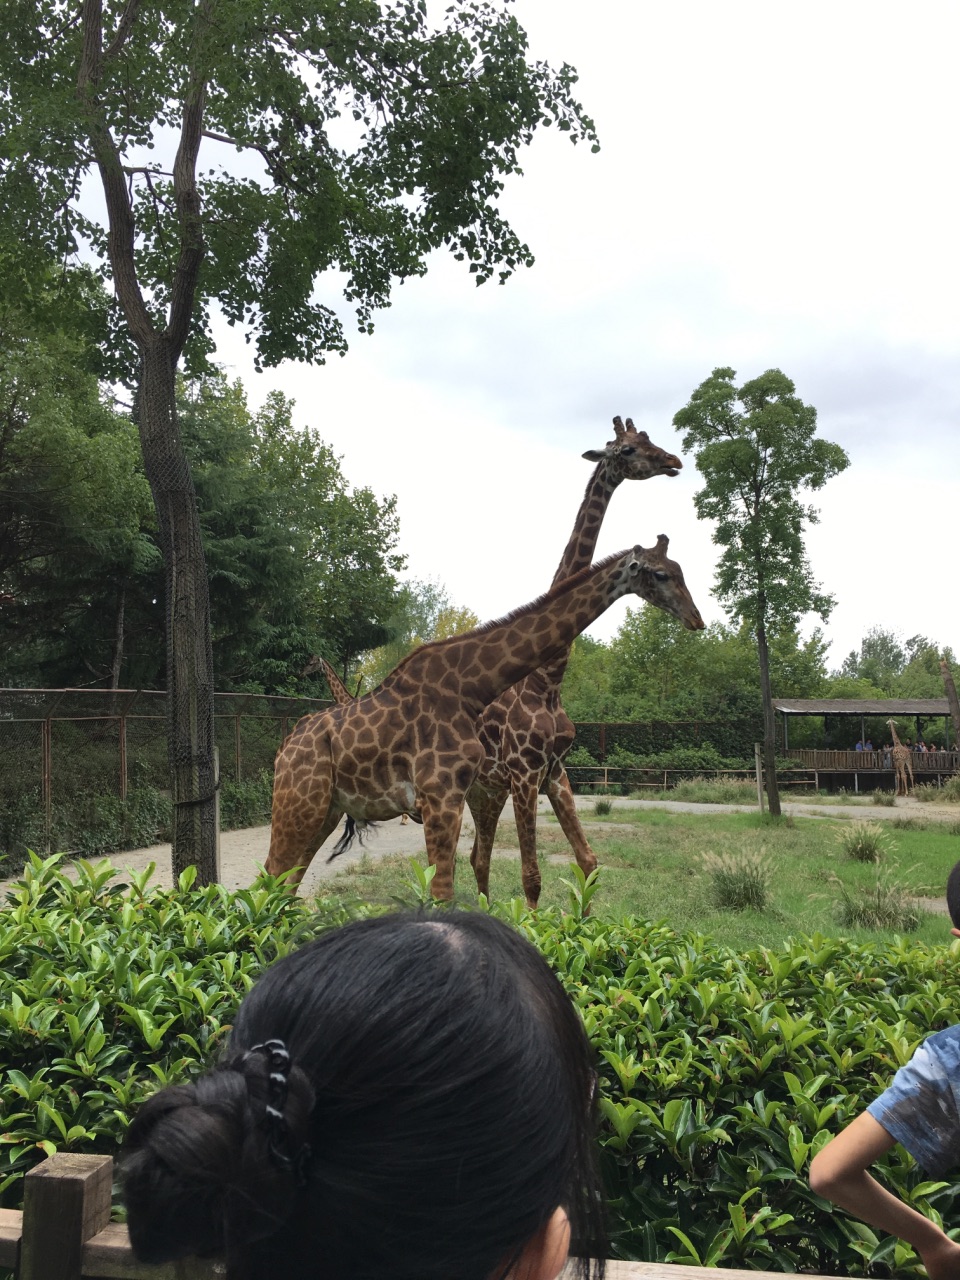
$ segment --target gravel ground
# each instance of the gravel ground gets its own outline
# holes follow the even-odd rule
[[[304,878],[302,892],[314,892],[322,880],[331,878],[365,855],[376,858],[392,854],[426,855],[421,826],[411,822],[403,826],[398,819],[380,824],[362,848],[356,842],[352,850],[328,864],[324,849],[316,855]],[[885,821],[908,815],[952,822],[960,818],[960,807],[923,804],[909,798],[898,800],[896,807],[784,802],[783,813],[794,816]],[[267,858],[270,829],[269,825],[221,833],[220,847],[221,881],[228,889],[248,885]],[[171,884],[171,847],[169,843],[112,855],[118,868],[142,871],[150,862],[156,863],[155,884]],[[614,809],[654,808],[684,813],[753,812],[757,806],[611,798]],[[466,859],[472,846],[473,826],[466,816],[458,847],[458,854]],[[547,799],[540,797],[538,824],[544,825],[552,815]],[[587,815],[593,814],[594,796],[577,797],[578,808]],[[519,857],[519,850],[500,852],[495,856]],[[567,863],[567,855],[553,855],[551,860]],[[926,910],[946,910],[945,901],[938,907],[927,905]],[[508,818],[512,816],[509,806],[504,812]]]

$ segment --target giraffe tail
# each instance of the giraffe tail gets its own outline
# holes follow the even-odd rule
[[[376,833],[379,824],[363,820],[357,821],[347,814],[343,832],[326,861],[329,863],[350,849],[355,838],[362,847],[365,843],[365,837],[371,833]]]

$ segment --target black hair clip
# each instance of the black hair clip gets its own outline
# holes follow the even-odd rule
[[[268,1087],[265,1111],[269,1136],[268,1146],[271,1155],[277,1163],[294,1175],[299,1185],[303,1186],[306,1182],[306,1167],[312,1153],[309,1143],[303,1143],[294,1158],[289,1154],[290,1140],[289,1128],[285,1116],[292,1059],[283,1041],[278,1039],[272,1039],[251,1047],[249,1054],[261,1052],[267,1054],[269,1070],[267,1077]]]

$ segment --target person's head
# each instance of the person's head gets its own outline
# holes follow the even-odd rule
[[[603,1258],[602,1199],[594,1162],[595,1076],[591,1049],[575,1009],[539,953],[515,931],[483,913],[384,916],[332,930],[270,967],[242,1002],[222,1062],[193,1084],[166,1088],[146,1102],[130,1125],[121,1168],[131,1242],[140,1259],[159,1262],[191,1254],[226,1256],[230,1280],[368,1280],[500,1280],[512,1271],[519,1280],[551,1280],[565,1258],[567,1216],[577,1248]]]
[[[946,891],[947,907],[953,928],[951,932],[956,936],[960,937],[960,862],[957,862],[950,871],[947,882]]]

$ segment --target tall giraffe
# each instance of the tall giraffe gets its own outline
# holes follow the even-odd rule
[[[666,557],[668,539],[662,534],[653,549],[635,547],[610,557],[564,581],[547,594],[504,618],[459,636],[422,646],[402,661],[375,690],[347,704],[340,704],[301,719],[278,751],[274,783],[271,842],[265,869],[274,876],[289,871],[295,884],[345,812],[361,823],[386,819],[416,809],[422,818],[429,863],[436,868],[431,890],[438,899],[452,898],[455,855],[465,798],[485,755],[477,731],[478,716],[504,689],[567,652],[574,638],[619,597],[631,592],[673,613],[689,630],[703,629],[704,623],[686,588],[680,566]]]
[[[575,728],[560,703],[560,689],[570,653],[569,649],[500,695],[482,714],[478,728],[485,758],[466,800],[476,827],[471,859],[479,892],[488,894],[490,860],[498,823],[508,796],[512,796],[521,860],[521,873],[527,905],[537,907],[541,885],[536,839],[537,797],[544,789],[583,874],[589,874],[598,864],[578,817],[572,788],[562,761],[575,738]],[[617,417],[613,419],[614,437],[603,449],[586,451],[582,457],[598,463],[589,481],[569,539],[553,579],[553,587],[591,564],[607,506],[621,481],[642,480],[657,475],[676,476],[682,465],[680,459],[651,443],[646,433]]]
[[[896,773],[895,784],[895,794],[906,796],[910,794],[914,785],[914,777],[910,750],[900,742],[894,721],[890,718],[887,722],[893,738],[892,759]]]

